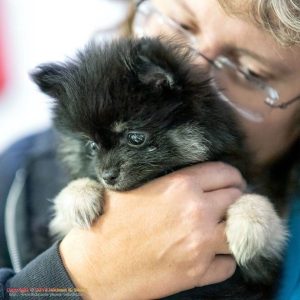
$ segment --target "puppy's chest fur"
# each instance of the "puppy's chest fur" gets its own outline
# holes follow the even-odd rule
[[[217,93],[211,86],[210,80],[205,72],[193,64],[193,54],[185,49],[173,43],[163,43],[158,39],[125,39],[101,46],[91,44],[83,51],[78,53],[77,58],[66,62],[42,65],[33,75],[34,80],[44,92],[54,98],[54,122],[62,135],[61,154],[74,179],[82,178],[66,187],[56,199],[56,216],[52,223],[54,227],[64,233],[73,226],[79,225],[89,227],[102,213],[102,199],[98,199],[103,188],[122,191],[132,189],[141,185],[152,179],[186,166],[201,162],[214,160],[227,162],[237,167],[247,176],[246,166],[250,164],[251,157],[246,153],[243,143],[243,135],[237,125],[234,115],[229,106],[219,98]],[[285,232],[280,220],[267,199],[257,195],[255,197],[243,198],[232,212],[227,234],[234,255],[251,281],[264,280],[269,284],[271,265],[279,260],[285,237]],[[260,207],[268,212],[266,215],[260,214],[259,219],[264,225],[270,221],[273,230],[263,232],[260,240],[255,240],[256,231],[251,229],[255,224],[250,222],[246,224],[247,232],[234,233],[241,219],[235,217],[242,209],[252,211],[251,200],[255,208]],[[257,290],[253,290],[243,281],[234,287],[238,294],[237,299],[251,299],[246,294],[257,294]],[[273,233],[277,229],[279,237],[270,242],[265,238]],[[215,299],[222,299],[224,290],[216,293]],[[259,274],[259,268],[267,268],[266,272]],[[256,249],[263,239],[264,247]],[[236,248],[241,238],[244,244]],[[185,299],[191,299],[191,293],[187,293]],[[266,295],[261,288],[258,293]],[[197,298],[201,293],[197,291]]]

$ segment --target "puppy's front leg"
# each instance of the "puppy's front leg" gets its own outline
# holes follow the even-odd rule
[[[264,280],[271,279],[273,270],[276,268],[276,264],[280,261],[283,250],[288,234],[283,222],[277,214],[271,202],[265,197],[255,194],[245,194],[235,203],[228,209],[227,217],[226,234],[230,249],[234,256],[238,264],[244,272],[245,277],[255,281]]]
[[[54,200],[54,217],[49,226],[51,235],[62,237],[74,227],[89,228],[94,221],[100,216],[103,210],[103,186],[98,182],[85,177],[71,182],[58,194]]]

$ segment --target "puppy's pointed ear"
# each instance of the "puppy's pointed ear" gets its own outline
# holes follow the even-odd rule
[[[39,86],[40,90],[50,96],[55,98],[59,98],[65,90],[63,85],[66,74],[66,69],[63,65],[55,63],[45,64],[39,66],[30,73],[31,79]]]
[[[175,83],[174,77],[172,73],[171,72],[156,64],[152,62],[147,58],[144,56],[140,56],[141,64],[138,75],[139,80],[144,84],[160,89],[167,88],[172,89]]]

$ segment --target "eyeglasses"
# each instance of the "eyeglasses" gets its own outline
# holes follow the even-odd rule
[[[211,75],[213,84],[218,91],[221,99],[225,101],[243,116],[248,119],[257,122],[261,122],[273,108],[284,109],[292,103],[300,99],[300,95],[285,102],[281,101],[278,91],[259,77],[252,74],[250,70],[234,62],[229,58],[222,55],[213,60],[207,57],[197,49],[200,43],[196,36],[182,26],[171,18],[163,14],[148,0],[143,0],[137,2],[137,11],[134,19],[133,26],[134,33],[139,37],[146,36],[165,36],[172,37],[181,44],[187,45],[196,55],[201,57],[207,61],[211,66]]]

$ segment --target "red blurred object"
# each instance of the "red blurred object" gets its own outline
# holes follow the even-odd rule
[[[5,57],[5,48],[4,29],[5,24],[4,9],[3,0],[0,0],[0,94],[2,93],[5,87],[7,77],[7,73]]]

